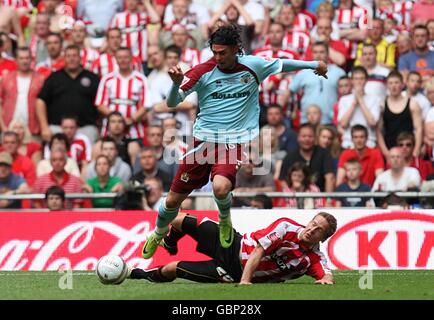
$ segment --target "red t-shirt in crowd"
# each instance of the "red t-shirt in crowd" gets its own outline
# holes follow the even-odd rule
[[[360,181],[372,187],[376,177],[374,172],[378,169],[385,169],[384,159],[379,149],[375,148],[371,148],[365,147],[364,154],[360,157],[355,149],[348,149],[343,151],[339,157],[338,168],[344,168],[345,161],[352,159],[357,159],[361,164],[362,168],[362,172],[360,177]]]

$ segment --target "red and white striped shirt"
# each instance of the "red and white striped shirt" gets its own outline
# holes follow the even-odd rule
[[[299,240],[299,234],[305,227],[290,219],[286,218],[280,218],[267,227],[255,232],[244,234],[241,243],[241,263],[244,268],[252,252],[259,243],[265,251],[265,255],[261,260],[253,275],[252,282],[282,282],[286,280],[298,278],[306,274],[313,277],[318,280],[324,277],[325,274],[331,274],[331,271],[327,265],[326,259],[319,249],[319,245],[309,248]]]
[[[151,21],[149,16],[145,12],[137,13],[131,13],[127,11],[123,11],[125,12],[118,13],[114,16],[110,26],[113,28],[118,28],[121,30],[123,42],[122,45],[132,49],[133,56],[140,57],[141,61],[147,61],[147,47],[148,43],[147,26]]]
[[[46,78],[53,72],[59,71],[60,70],[64,68],[64,60],[63,56],[60,57],[54,61],[50,58],[48,58],[44,61],[36,65],[36,72],[42,75]]]
[[[404,1],[395,2],[394,5],[394,11],[400,19],[402,20],[398,21],[398,25],[400,25],[404,27],[408,30],[410,29],[411,23],[411,11],[413,6],[413,2],[404,0]]]
[[[279,95],[283,90],[287,90],[289,86],[289,79],[281,75],[272,75],[268,77],[260,84],[259,101],[262,106],[268,106],[274,104],[278,104],[278,99]],[[264,58],[277,58],[294,59],[298,59],[299,55],[294,51],[287,49],[279,49],[276,53],[268,46],[254,50],[253,55],[260,56]]]
[[[309,45],[310,41],[310,37],[307,32],[299,31],[288,31],[282,41],[282,46],[283,50],[287,50],[298,53],[299,58],[303,58],[304,55]],[[270,46],[270,42],[269,38],[266,38],[265,43],[265,47]]]
[[[96,106],[105,105],[112,111],[118,111],[126,118],[131,118],[140,108],[149,107],[151,106],[150,97],[147,87],[147,78],[142,74],[134,70],[128,77],[124,77],[117,72],[114,72],[107,75],[102,79],[99,85],[95,103]],[[143,122],[138,122],[131,125],[128,130],[128,137],[134,139],[144,137],[144,126]],[[106,136],[107,134],[107,119],[104,119],[101,135]]]
[[[119,69],[115,56],[109,53],[102,53],[93,63],[91,67],[91,71],[98,75],[102,78],[110,73],[118,71]],[[133,59],[133,70],[143,73],[143,69],[142,64],[139,58],[135,57]]]
[[[294,30],[300,31],[304,31],[309,32],[313,28],[316,23],[315,17],[313,14],[312,16],[302,12],[299,12],[295,18],[294,23],[294,27],[293,25]]]
[[[67,152],[67,156],[72,159],[79,163],[84,160],[90,162],[91,160],[91,156],[92,146],[89,139],[85,134],[77,133],[74,138],[70,145],[70,147]],[[44,159],[49,159],[51,152],[47,144],[44,149]]]
[[[5,6],[13,7],[13,8],[17,9],[22,8],[29,9],[29,10],[33,9],[33,6],[30,0],[1,0],[1,3]]]
[[[364,23],[367,23],[368,13],[368,9],[360,6],[355,5],[350,9],[344,9],[338,8],[335,12],[335,20],[339,27],[339,29],[344,29],[357,28]],[[347,48],[348,54],[352,59],[356,59],[357,49],[357,42],[345,39],[342,40]]]
[[[81,61],[82,67],[90,71],[95,60],[97,60],[99,56],[99,52],[97,50],[90,48],[82,48],[80,51]]]
[[[182,51],[181,59],[181,63],[182,62],[189,66],[189,68],[191,68],[199,64],[200,62],[200,52],[198,49],[192,48],[187,48]]]

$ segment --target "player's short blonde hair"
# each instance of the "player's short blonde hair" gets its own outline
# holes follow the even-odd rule
[[[323,241],[324,241],[334,234],[336,232],[337,226],[337,222],[336,218],[332,215],[328,213],[324,212],[320,212],[314,217],[319,216],[323,217],[326,221],[327,221],[329,226],[327,230],[326,231],[325,237]]]

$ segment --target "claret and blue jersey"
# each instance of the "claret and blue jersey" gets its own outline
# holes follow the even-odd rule
[[[256,56],[242,55],[237,57],[237,65],[229,71],[219,69],[214,58],[193,68],[186,73],[183,82],[180,87],[180,94],[182,98],[196,90],[198,97],[199,111],[193,129],[193,134],[195,138],[205,141],[224,143],[246,143],[255,138],[259,132],[259,83],[269,76],[282,72],[282,61],[278,59],[266,59]]]

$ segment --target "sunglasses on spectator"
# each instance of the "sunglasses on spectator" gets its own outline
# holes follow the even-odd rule
[[[402,147],[404,146],[407,147],[411,147],[414,145],[411,143],[399,143],[398,145]]]

